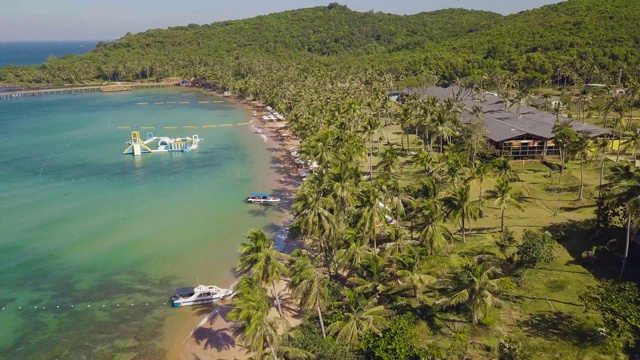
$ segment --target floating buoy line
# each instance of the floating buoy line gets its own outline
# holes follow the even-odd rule
[[[88,309],[99,310],[103,310],[125,308],[138,308],[142,307],[149,308],[154,308],[170,307],[170,303],[157,300],[156,301],[138,302],[122,302],[106,303],[84,304],[83,303],[75,304],[55,305],[23,306],[8,304],[0,308],[0,315],[15,312],[45,311],[50,312],[66,312],[70,310],[83,310]]]

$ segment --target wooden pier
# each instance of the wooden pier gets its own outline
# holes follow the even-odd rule
[[[107,85],[77,87],[59,88],[25,90],[6,92],[0,92],[0,99],[9,99],[30,96],[36,96],[58,94],[73,94],[89,92],[109,92],[114,91],[115,87],[119,87],[131,89],[157,88],[162,87],[177,86],[180,84],[176,82],[164,82],[162,83],[127,83]]]

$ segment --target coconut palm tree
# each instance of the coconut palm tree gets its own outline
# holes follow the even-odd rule
[[[423,167],[425,172],[427,175],[431,172],[435,165],[435,163],[434,159],[429,152],[428,152],[423,149],[414,157],[414,161],[416,166],[418,166]]]
[[[510,163],[508,159],[504,157],[499,158],[495,159],[491,162],[491,169],[493,170],[493,174],[494,178],[505,178],[511,181],[518,181],[519,179],[517,172],[513,170]]]
[[[292,208],[296,222],[300,227],[303,236],[310,238],[317,239],[322,253],[327,261],[331,258],[330,253],[333,250],[328,248],[328,239],[332,237],[336,230],[336,219],[333,210],[335,204],[330,197],[323,197],[323,184],[319,181],[319,185],[315,185],[314,180],[305,181],[305,185],[296,195]]]
[[[497,269],[484,263],[480,263],[475,259],[465,261],[461,268],[454,271],[450,279],[450,295],[439,300],[435,303],[445,307],[454,306],[462,304],[466,305],[471,312],[473,324],[476,324],[485,317],[490,309],[501,301],[493,294],[500,289],[499,279],[494,278],[498,273]]]
[[[602,186],[604,174],[604,166],[606,158],[606,151],[609,147],[610,140],[607,138],[598,138],[595,145],[600,155],[600,172],[598,192],[598,199],[600,199],[602,194]]]
[[[322,309],[327,303],[329,298],[328,289],[329,278],[325,271],[324,271],[313,262],[306,250],[296,249],[293,253],[290,263],[291,277],[288,286],[294,296],[299,299],[300,306],[305,309],[314,309],[317,311],[323,336],[326,337],[326,333],[322,313]]]
[[[419,207],[419,216],[421,223],[421,231],[418,239],[427,246],[430,255],[434,254],[435,249],[442,247],[454,238],[449,229],[445,223],[445,214],[440,204],[433,199],[429,200],[420,202]]]
[[[331,166],[329,172],[327,180],[331,193],[329,195],[336,205],[334,213],[341,216],[345,215],[348,210],[354,206],[355,200],[356,185],[361,175],[357,166],[357,164],[349,161],[340,161]]]
[[[438,99],[434,96],[427,96],[421,101],[419,105],[420,113],[419,125],[423,130],[423,142],[426,148],[429,143],[428,152],[431,153],[432,149],[431,144],[432,144],[430,131],[432,130],[432,121],[437,111],[438,107]]]
[[[448,210],[448,216],[453,220],[459,222],[463,242],[466,242],[466,224],[472,220],[477,220],[482,213],[478,205],[477,201],[472,201],[470,198],[470,186],[466,184],[454,188],[448,196],[443,199],[444,204]]]
[[[388,216],[393,217],[393,221],[389,218],[385,216],[385,219],[389,222],[394,223],[396,228],[399,228],[401,219],[405,217],[406,213],[406,208],[413,205],[414,200],[405,190],[401,188],[397,180],[384,181],[384,179],[380,179],[376,184],[383,193],[384,195],[384,203],[388,209],[389,213]]]
[[[389,284],[391,279],[387,259],[382,257],[377,254],[369,252],[364,254],[360,263],[356,264],[356,275],[348,279],[348,282],[355,285],[355,290],[367,296],[374,296],[377,298],[389,288]]]
[[[504,178],[498,178],[494,188],[488,192],[489,199],[494,199],[494,205],[499,207],[501,210],[501,232],[505,232],[504,220],[505,212],[510,205],[521,210],[523,209],[517,198],[511,193],[512,189],[511,183],[508,179]]]
[[[228,315],[229,319],[239,324],[239,327],[235,330],[235,334],[244,344],[249,351],[255,353],[256,358],[262,358],[266,355],[264,350],[268,348],[274,359],[278,358],[276,351],[277,344],[279,340],[279,323],[274,319],[269,319],[268,316],[270,306],[266,292],[264,288],[258,284],[258,280],[253,278],[243,277],[236,286],[233,302],[233,307]]]
[[[390,316],[392,312],[386,309],[381,305],[376,305],[376,298],[365,299],[362,294],[354,290],[347,289],[344,294],[345,298],[344,320],[336,321],[327,328],[328,333],[336,336],[336,340],[343,343],[352,344],[356,344],[360,341],[360,337],[367,331],[371,331],[378,334],[383,330],[387,323],[386,318]]]
[[[385,216],[387,211],[383,202],[383,195],[377,187],[371,184],[363,187],[357,197],[357,203],[356,207],[359,213],[359,219],[357,226],[369,240],[371,242],[373,242],[374,252],[377,253],[377,242],[378,228],[385,227],[387,222]]]
[[[483,196],[482,188],[484,181],[490,176],[493,169],[491,163],[486,162],[482,161],[477,161],[473,173],[473,178],[478,181],[479,187],[479,193],[478,198],[479,206],[482,207],[482,194]]]
[[[240,244],[240,258],[237,268],[237,272],[242,275],[247,274],[251,275],[259,285],[272,285],[272,289],[280,316],[282,316],[282,311],[280,302],[275,285],[282,277],[288,273],[287,267],[278,260],[282,259],[286,259],[287,255],[281,253],[275,249],[274,241],[266,236],[261,230],[251,229],[247,236],[249,242]]]
[[[449,139],[457,133],[457,131],[453,115],[449,112],[444,109],[440,109],[436,114],[433,120],[433,125],[435,133],[438,135],[439,143],[439,150],[442,154],[444,150],[444,141]]]
[[[396,171],[400,170],[399,164],[399,160],[398,151],[392,145],[385,148],[381,155],[378,165],[378,169],[380,172],[382,177],[387,178],[392,178]]]
[[[573,151],[580,160],[580,190],[578,200],[582,200],[583,196],[584,186],[584,166],[592,157],[592,145],[591,141],[587,135],[578,135],[573,144],[572,143]]]
[[[406,132],[407,136],[407,143],[409,142],[408,137],[407,127],[410,125],[413,120],[414,114],[414,108],[407,103],[404,103],[396,113],[396,117],[395,117],[397,121],[400,125],[402,130],[401,139],[401,144],[402,150],[405,150],[403,137]],[[407,144],[407,152],[409,148],[409,144]]]
[[[364,131],[368,134],[369,149],[368,153],[369,163],[368,161],[370,177],[373,178],[373,168],[372,164],[373,148],[373,134],[379,130],[380,126],[380,119],[373,116],[368,116],[365,120],[364,127]]]
[[[636,155],[638,147],[640,147],[640,132],[632,132],[624,141],[623,140],[621,145],[623,146],[625,153],[630,147],[632,150],[632,160],[634,163],[636,159]]]
[[[620,276],[622,277],[627,261],[630,239],[635,237],[635,233],[631,235],[632,229],[633,217],[637,218],[640,213],[640,170],[630,163],[624,164],[617,164],[612,168],[610,178],[612,184],[614,184],[612,197],[616,205],[625,207],[627,217],[625,251],[624,251],[622,268]]]
[[[437,278],[429,273],[431,269],[426,270],[425,265],[424,256],[422,256],[421,249],[414,247],[406,247],[403,251],[397,258],[396,265],[394,266],[395,274],[400,286],[409,286],[415,299],[423,302],[427,299],[424,295],[426,289],[437,282]]]
[[[572,154],[573,146],[577,138],[577,134],[571,125],[571,120],[557,122],[553,127],[552,132],[554,138],[554,142],[557,146],[559,150],[560,156],[560,171],[558,183],[560,184],[565,167],[565,165],[571,154]]]
[[[356,266],[361,262],[366,253],[370,251],[368,244],[368,239],[362,232],[357,229],[351,228],[347,228],[342,235],[342,242],[341,247],[336,254],[338,267],[348,278],[353,271],[354,271]]]

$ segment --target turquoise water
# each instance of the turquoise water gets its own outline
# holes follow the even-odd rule
[[[165,303],[176,288],[201,283],[227,286],[232,282],[237,246],[251,227],[274,231],[278,210],[246,205],[242,199],[251,191],[272,191],[274,171],[263,141],[247,126],[211,127],[206,126],[250,121],[245,109],[229,103],[197,103],[214,99],[201,92],[177,89],[161,89],[108,94],[50,95],[0,101],[0,131],[3,149],[0,153],[0,304],[0,357],[4,359],[55,358],[160,358],[166,356],[166,343],[189,334],[172,332],[171,327],[199,315],[203,310],[169,308]],[[140,157],[122,155],[132,130],[151,131],[156,135],[187,136],[197,134],[203,139],[198,149],[193,152],[146,154]],[[186,104],[153,105],[153,102],[190,102]]]

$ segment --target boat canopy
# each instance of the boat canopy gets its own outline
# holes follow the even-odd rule
[[[175,295],[184,296],[190,296],[194,295],[194,288],[192,287],[183,287],[185,288],[180,288],[176,290]]]
[[[253,197],[267,197],[270,195],[266,193],[252,193],[248,196]]]

